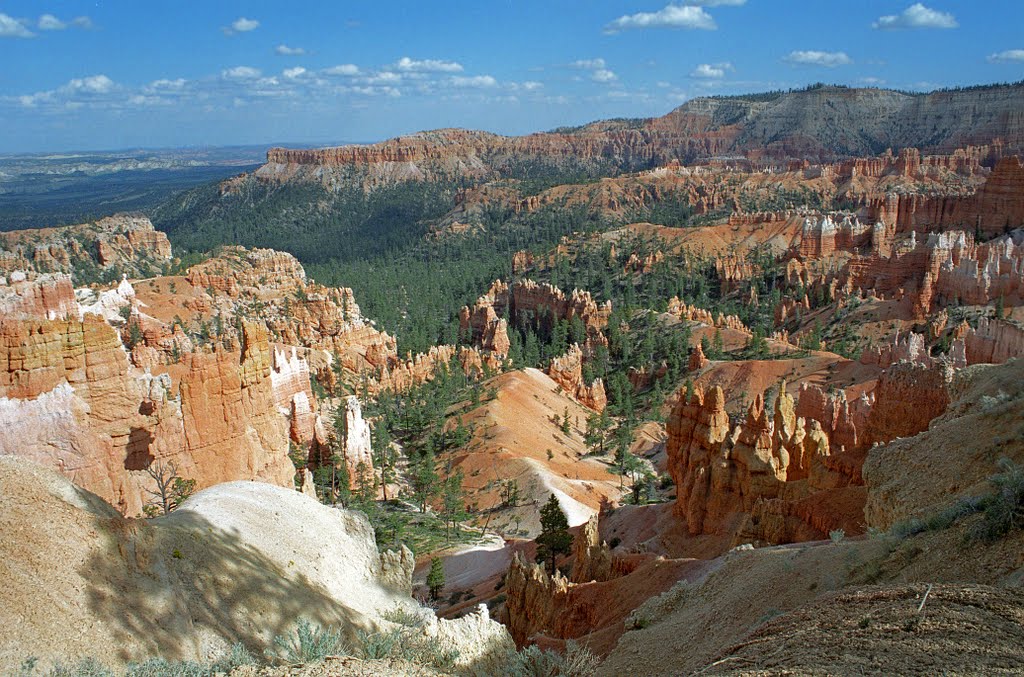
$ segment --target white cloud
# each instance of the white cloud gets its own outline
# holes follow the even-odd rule
[[[727,71],[732,71],[734,66],[729,62],[722,62],[713,64],[700,64],[693,69],[689,74],[692,78],[715,79],[719,79],[724,77]]]
[[[11,37],[30,38],[36,35],[26,27],[23,22],[3,13],[0,13],[0,38]]]
[[[53,14],[45,13],[39,17],[36,23],[37,28],[42,31],[55,31],[64,30],[70,27],[75,27],[85,29],[91,29],[93,26],[92,20],[87,16],[82,16],[76,17],[67,22],[63,21]]]
[[[987,57],[987,61],[990,63],[1015,63],[1024,62],[1024,49],[1012,49],[992,54]]]
[[[401,82],[402,76],[391,71],[382,71],[362,80],[368,84],[395,84]]]
[[[602,58],[596,58],[594,59],[580,59],[569,64],[571,67],[589,70],[592,69],[598,69],[605,68],[606,64],[605,60]]]
[[[858,83],[871,87],[875,87],[880,86],[886,84],[885,80],[877,77],[871,76],[866,76],[858,79]]]
[[[222,31],[229,36],[239,33],[248,32],[254,30],[260,26],[260,22],[257,20],[244,17],[239,17],[228,27],[223,28]]]
[[[291,47],[282,43],[275,48],[275,54],[282,56],[299,56],[307,54],[304,48],[298,47]]]
[[[710,14],[700,7],[689,5],[680,6],[671,4],[655,12],[643,12],[622,16],[609,23],[605,28],[605,33],[617,33],[624,30],[654,28],[670,28],[714,30],[718,27]]]
[[[360,74],[360,69],[355,64],[342,64],[324,69],[322,72],[327,75],[348,76],[355,76]]]
[[[593,72],[591,77],[593,81],[605,83],[614,81],[617,79],[617,75],[613,71],[606,69],[598,69]]]
[[[67,27],[66,23],[60,20],[55,16],[51,14],[43,14],[38,18],[37,27],[41,30],[63,30]]]
[[[844,65],[848,65],[853,63],[852,59],[844,52],[830,52],[810,50],[798,50],[790,53],[783,60],[792,64],[821,66],[829,68]]]
[[[248,66],[239,66],[228,69],[222,71],[222,76],[227,79],[242,80],[247,80],[259,78],[261,74],[261,70]]]
[[[186,81],[184,78],[178,78],[173,80],[167,79],[158,79],[149,84],[152,89],[176,90],[180,90],[184,88]]]
[[[463,88],[488,88],[496,86],[498,84],[496,79],[489,75],[482,75],[480,76],[454,76],[450,78],[450,82],[453,86]]]
[[[307,70],[303,67],[296,67],[283,70],[283,74],[285,78],[291,79],[295,79],[300,77],[307,73]]]
[[[463,66],[456,62],[432,59],[420,60],[415,60],[408,57],[403,57],[394,65],[398,70],[406,72],[445,72],[450,73],[463,71]]]
[[[877,21],[872,24],[873,28],[882,30],[931,28],[940,29],[951,29],[959,27],[953,14],[930,9],[921,3],[915,3],[898,15],[888,15],[880,17]]]
[[[722,6],[741,6],[745,4],[747,0],[686,0],[681,4],[693,6],[715,7]]]
[[[540,89],[544,86],[542,83],[535,81],[527,81],[520,84],[521,88],[527,91],[535,91]]]
[[[105,75],[102,74],[78,79],[72,79],[66,87],[70,90],[76,92],[82,92],[92,94],[105,94],[110,92],[115,87],[115,83]]]

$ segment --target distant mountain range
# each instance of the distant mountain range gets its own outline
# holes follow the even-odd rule
[[[319,181],[331,183],[356,179],[372,184],[407,179],[454,178],[486,179],[529,176],[537,166],[594,170],[601,173],[649,168],[675,160],[690,163],[733,157],[769,163],[792,161],[830,162],[849,157],[875,155],[889,148],[915,147],[926,153],[948,153],[965,146],[999,144],[1003,155],[1024,150],[1024,82],[916,94],[882,89],[817,86],[795,91],[694,99],[658,118],[605,120],[577,127],[513,137],[455,128],[410,134],[372,145],[305,150],[274,148],[267,153],[267,164],[254,174],[259,179],[278,181],[307,174]]]

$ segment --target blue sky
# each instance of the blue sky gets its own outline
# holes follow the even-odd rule
[[[827,0],[560,0],[389,2],[88,2],[32,0],[0,2],[0,152],[71,150],[289,142],[313,145],[345,141],[372,141],[424,129],[455,126],[518,134],[608,117],[661,115],[695,96],[797,87],[819,81],[914,90],[1024,79],[1024,0],[953,1]]]

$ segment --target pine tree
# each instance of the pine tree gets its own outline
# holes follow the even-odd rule
[[[440,558],[432,557],[430,567],[426,581],[430,594],[431,600],[437,600],[444,588],[446,583],[443,564]]]
[[[419,461],[412,476],[413,496],[419,501],[421,512],[426,512],[427,502],[439,493],[439,479],[435,467],[435,457],[432,451],[428,450]]]
[[[571,552],[572,538],[568,531],[569,525],[556,497],[553,493],[540,511],[541,534],[536,538],[537,548],[536,561],[547,563],[550,574],[554,575],[556,568],[556,559],[558,555],[567,555]]]
[[[388,419],[386,418],[378,423],[372,430],[372,447],[374,454],[374,464],[379,471],[382,490],[382,497],[384,501],[388,501],[387,486],[395,480],[395,464],[397,457],[391,443],[391,437],[388,425]]]
[[[465,493],[463,488],[464,476],[463,470],[459,469],[445,481],[442,499],[442,513],[445,523],[447,541],[450,536],[450,527],[454,527],[457,535],[459,534],[459,521],[465,518]]]

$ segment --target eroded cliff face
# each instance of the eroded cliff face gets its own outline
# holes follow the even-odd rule
[[[245,326],[246,349],[187,355],[180,381],[134,368],[117,331],[101,318],[88,313],[82,320],[0,320],[0,363],[7,366],[0,374],[0,410],[4,423],[0,437],[0,454],[19,456],[58,470],[129,514],[138,514],[155,486],[145,470],[155,463],[175,464],[181,476],[195,479],[199,488],[233,479],[258,479],[289,487],[294,470],[288,457],[287,428],[273,405],[267,337],[256,325]]]
[[[851,156],[870,156],[879,148],[913,148],[935,153],[950,153],[967,146],[999,145],[999,152],[1020,152],[1024,147],[1024,123],[1019,112],[1024,89],[1019,84],[985,89],[912,96],[890,91],[823,87],[762,100],[701,98],[690,101],[664,116],[634,122],[602,121],[574,129],[512,137],[459,129],[445,129],[416,133],[368,146],[347,146],[314,150],[270,149],[266,164],[254,173],[257,180],[278,182],[298,179],[334,185],[355,183],[367,189],[401,181],[467,178],[479,181],[516,176],[516,168],[524,159],[557,168],[604,168],[606,174],[681,161],[687,163],[729,155],[742,157],[748,163],[771,163],[786,168],[801,161],[828,162]],[[872,176],[886,170],[907,175],[941,169],[969,173],[980,153],[943,164],[930,163],[903,153],[886,162],[844,164],[836,169],[839,177]],[[238,180],[230,180],[221,187],[226,193],[237,189]],[[848,129],[860,129],[859,135],[849,135]]]
[[[698,387],[690,397],[681,394],[667,422],[668,467],[678,489],[674,512],[684,521],[690,535],[712,534],[730,536],[733,542],[778,543],[821,539],[837,528],[848,534],[860,533],[866,492],[861,472],[865,453],[873,444],[914,435],[928,428],[930,422],[944,412],[950,401],[951,363],[939,359],[926,365],[901,361],[884,370],[873,392],[850,401],[842,391],[830,394],[815,386],[801,383],[799,405],[781,382],[772,410],[766,407],[763,394],[754,397],[741,424],[733,424],[725,408],[725,394],[717,385],[705,393]]]
[[[155,230],[148,218],[125,215],[114,215],[95,222],[67,227],[0,232],[0,273],[36,271],[42,273],[85,273],[90,268],[100,271],[114,270],[132,277],[142,277],[159,271],[171,260],[171,246],[165,234]]]
[[[582,367],[584,360],[583,352],[578,344],[573,344],[566,354],[552,359],[546,371],[549,376],[579,402],[585,406],[598,412],[602,412],[607,405],[607,398],[602,379],[599,378],[588,384],[584,382]]]

